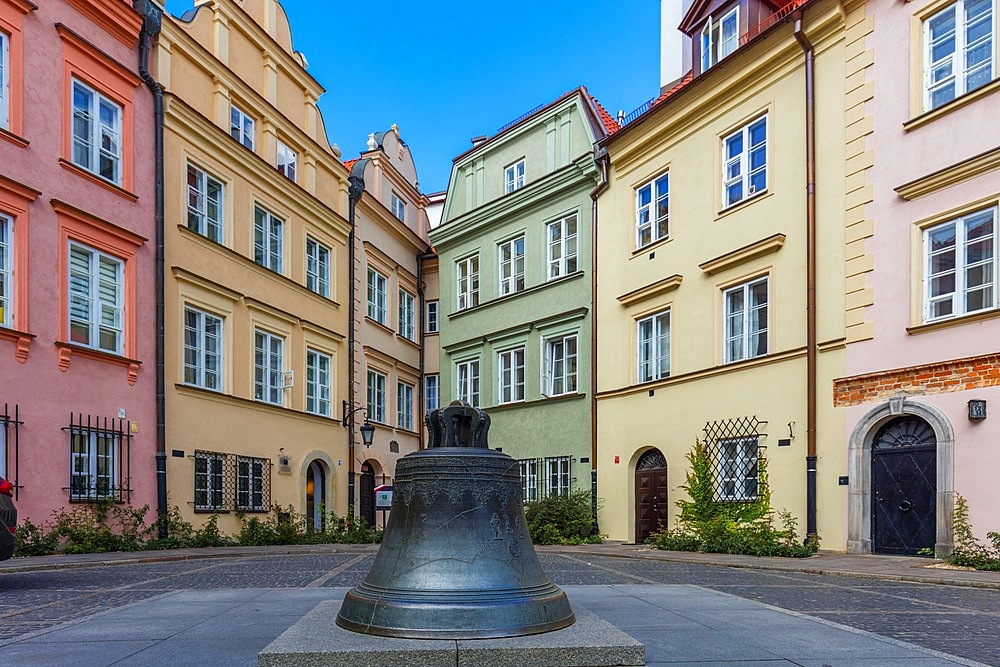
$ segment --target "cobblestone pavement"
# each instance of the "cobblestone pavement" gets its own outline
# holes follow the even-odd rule
[[[545,573],[558,585],[619,584],[691,584],[765,603],[991,665],[1000,666],[1000,590],[749,569],[580,554],[539,553]],[[278,554],[56,569],[0,573],[0,646],[16,637],[88,615],[178,590],[207,590],[221,588],[307,588],[353,586],[361,581],[375,559],[371,553],[325,553],[321,554]]]

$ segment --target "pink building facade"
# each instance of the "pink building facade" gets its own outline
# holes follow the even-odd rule
[[[1000,491],[995,472],[1000,465],[1000,319],[997,253],[1000,170],[1000,83],[997,59],[997,4],[992,0],[867,0],[864,20],[854,24],[853,67],[848,70],[848,94],[860,102],[847,113],[849,137],[856,136],[849,160],[857,187],[847,198],[848,279],[848,376],[835,381],[834,402],[846,409],[849,454],[848,551],[858,553],[908,554],[951,551],[954,544],[952,514],[958,493],[968,501],[973,529],[979,538],[1000,529]]]
[[[20,518],[42,523],[56,510],[102,499],[138,506],[156,507],[155,312],[155,221],[153,96],[138,74],[141,16],[124,0],[0,0],[0,361],[0,474],[15,483]]]

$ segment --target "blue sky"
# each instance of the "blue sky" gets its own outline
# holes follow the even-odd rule
[[[290,20],[294,48],[307,56],[309,71],[327,91],[319,101],[330,141],[339,145],[348,160],[364,149],[368,134],[397,124],[415,159],[421,188],[426,194],[446,189],[453,158],[469,148],[472,136],[493,134],[508,121],[582,84],[614,115],[621,108],[627,113],[659,93],[659,0],[634,0],[621,3],[596,2],[592,0],[544,0],[526,5],[488,0],[475,3],[384,0],[280,0]],[[177,15],[192,4],[191,0],[170,0],[166,9]]]

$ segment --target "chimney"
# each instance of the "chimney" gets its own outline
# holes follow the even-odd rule
[[[661,91],[668,89],[685,75],[691,68],[691,41],[686,35],[678,30],[679,25],[695,0],[661,0],[661,34],[660,67]]]
[[[489,138],[485,135],[482,135],[471,138],[471,142],[474,147],[479,145],[486,141]]]

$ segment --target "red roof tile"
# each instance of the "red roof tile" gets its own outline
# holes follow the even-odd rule
[[[355,158],[357,159],[353,159],[342,162],[347,169],[349,171],[350,171],[355,163],[357,162],[359,158]]]
[[[651,108],[675,94],[687,85],[693,80],[693,72],[690,71],[682,78],[683,79],[670,89],[661,94],[661,95],[651,103]]]
[[[608,135],[615,133],[620,129],[620,125],[614,118],[599,102],[596,98],[592,97],[591,98],[599,114],[602,123]]]

